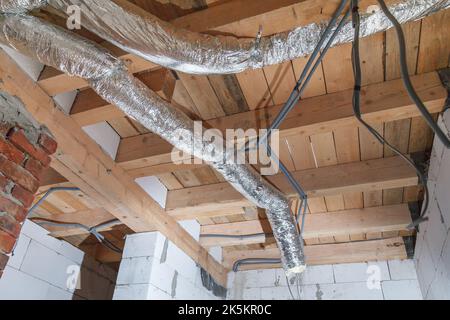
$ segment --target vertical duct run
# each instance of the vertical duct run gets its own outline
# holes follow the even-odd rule
[[[279,247],[284,268],[287,274],[302,272],[305,268],[302,244],[291,213],[288,199],[279,191],[263,179],[258,172],[248,165],[240,164],[229,164],[223,160],[233,158],[225,148],[217,148],[217,142],[205,141],[194,132],[194,122],[183,113],[162,99],[126,71],[122,63],[105,50],[91,42],[34,17],[19,15],[0,15],[0,42],[10,46],[22,53],[38,59],[42,63],[56,68],[71,75],[85,78],[94,90],[105,100],[117,106],[128,115],[141,123],[148,129],[157,134],[180,150],[191,154],[206,161],[217,170],[243,195],[258,206],[265,209]],[[178,139],[181,133],[183,140]]]

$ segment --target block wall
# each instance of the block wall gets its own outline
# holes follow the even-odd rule
[[[425,299],[450,299],[450,151],[435,137],[430,159],[430,164],[428,172],[428,185],[430,196],[430,201],[427,213],[429,220],[423,223],[419,227],[415,251],[415,258],[419,282],[423,295]],[[439,126],[450,136],[450,109],[448,109],[438,120]]]
[[[114,299],[121,300],[168,300],[173,299],[204,300],[219,299],[202,285],[200,269],[192,259],[159,232],[137,233],[127,237],[114,293]],[[199,223],[194,220],[179,222],[194,238],[198,240],[200,229]]]
[[[57,239],[49,235],[47,230],[30,221],[26,220],[23,226],[16,246],[5,267],[3,276],[0,280],[0,300],[26,300],[30,299],[47,300],[111,299],[114,289],[117,272],[87,256],[80,250],[67,242]]]
[[[285,274],[282,269],[268,269],[244,271],[229,274],[227,299],[240,300],[289,300],[293,299],[308,300],[380,300],[403,299],[421,300],[422,296],[420,291],[413,260],[393,260],[368,263],[354,263],[329,265],[309,266],[301,278],[299,286],[295,283],[290,283],[291,295]]]

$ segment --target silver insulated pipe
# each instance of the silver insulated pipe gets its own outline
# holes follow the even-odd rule
[[[301,26],[289,31],[265,37],[250,39],[231,36],[215,36],[193,32],[175,26],[156,17],[125,0],[47,0],[47,4],[64,13],[69,6],[76,5],[81,9],[81,24],[87,29],[128,52],[135,54],[161,66],[191,74],[217,74],[236,73],[249,69],[259,68],[306,56],[314,50],[329,21]],[[390,6],[390,10],[400,23],[418,19],[437,11],[448,8],[450,4],[450,0],[406,0]],[[381,10],[361,15],[361,38],[393,27]],[[333,41],[332,46],[353,41],[352,21],[348,21]],[[0,0],[6,3],[15,1],[20,5],[24,5],[28,2],[34,6],[43,0]]]
[[[133,76],[128,73],[121,61],[96,44],[35,17],[23,15],[0,14],[0,43],[6,44],[24,54],[37,59],[43,64],[55,67],[68,74],[86,79],[94,90],[105,100],[123,110],[126,114],[140,122],[148,129],[157,134],[180,150],[191,154],[206,161],[224,176],[231,185],[256,205],[265,209],[281,254],[282,265],[288,275],[302,272],[305,267],[302,243],[292,216],[288,199],[278,190],[264,180],[258,172],[248,165],[227,163],[224,159],[231,159],[225,148],[218,152],[216,142],[206,141],[194,132],[194,121],[182,112],[161,98]],[[183,139],[178,139],[181,131]]]

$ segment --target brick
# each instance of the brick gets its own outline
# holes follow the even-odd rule
[[[21,202],[25,208],[29,208],[31,205],[34,199],[34,194],[30,192],[18,185],[15,185],[11,193],[13,197]]]
[[[29,191],[35,193],[39,187],[39,183],[37,179],[30,173],[20,166],[10,161],[0,154],[0,171],[3,175],[7,177],[16,183],[20,185]]]
[[[1,137],[0,138],[0,153],[7,157],[9,160],[14,162],[20,164],[24,161],[25,157],[24,153],[17,149],[17,148]]]
[[[4,270],[8,261],[9,257],[7,255],[0,253],[0,271]]]
[[[22,207],[18,205],[10,200],[4,197],[0,197],[0,211],[6,212],[13,217],[19,222],[22,222],[26,216],[27,211]]]
[[[0,229],[6,232],[7,232],[16,238],[17,238],[20,232],[21,226],[19,222],[18,222],[12,217],[8,214],[4,212],[0,212]]]
[[[46,151],[41,148],[37,148],[31,143],[28,140],[22,129],[15,129],[8,135],[10,142],[14,144],[18,148],[24,152],[25,152],[37,160],[39,160],[44,166],[48,166],[50,163],[50,158]]]
[[[47,153],[51,155],[52,154],[56,152],[57,148],[57,142],[47,134],[44,133],[40,135],[38,143],[47,151]]]
[[[5,177],[1,175],[0,176],[0,191],[4,192],[7,190],[5,189],[8,183],[8,179]]]
[[[8,233],[1,230],[0,231],[0,252],[2,252],[8,254],[11,252],[14,246],[16,239]]]
[[[28,171],[37,179],[40,181],[41,181],[43,172],[44,172],[45,167],[38,161],[32,158],[29,158],[26,162],[24,168]]]

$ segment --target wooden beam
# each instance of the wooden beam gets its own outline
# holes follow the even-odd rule
[[[18,98],[24,105],[32,116],[40,123],[46,125],[58,142],[58,149],[52,160],[52,167],[59,172],[93,199],[101,206],[118,218],[131,229],[137,232],[146,231],[154,227],[210,273],[215,280],[222,285],[226,286],[227,270],[221,265],[185,230],[171,217],[141,188],[135,183],[133,178],[121,168],[91,139],[84,132],[76,122],[57,108],[52,98],[47,95],[35,82],[30,79],[14,61],[4,51],[0,49],[0,89]]]
[[[412,221],[407,203],[398,205],[384,206],[338,211],[330,213],[318,213],[309,215],[303,231],[303,236],[304,240],[322,237],[330,237],[360,233],[377,232],[406,231],[408,226]],[[267,219],[229,223],[206,225],[201,227],[201,234],[238,235],[245,235],[263,233],[271,233],[271,228]],[[265,238],[263,235],[259,237],[245,238],[244,239],[219,237],[201,237],[200,242],[204,247],[219,246],[230,246],[264,242]]]
[[[378,159],[297,171],[292,173],[294,178],[299,182],[310,197],[333,195],[356,191],[369,191],[416,185],[418,181],[415,170],[400,157],[391,157]],[[249,206],[252,204],[229,184],[229,183],[225,182],[169,191],[166,204],[166,210],[173,218],[181,214],[186,218],[196,216],[203,212],[212,212],[220,210]],[[282,173],[271,176],[266,176],[267,180],[288,196],[295,196],[295,192]]]
[[[304,99],[290,112],[280,127],[280,136],[309,135],[333,131],[337,129],[355,127],[360,125],[353,115],[352,102],[352,90],[346,90],[340,92]],[[361,106],[363,117],[366,121],[372,124],[414,117],[421,115],[412,102],[404,88],[402,81],[399,79],[366,86],[362,88]],[[116,160],[126,170],[141,168],[137,175],[147,175],[145,168],[151,171],[150,167],[158,164],[171,162],[170,154],[173,148],[170,144],[155,135],[150,133],[121,140]],[[217,128],[223,132],[227,129],[235,129],[240,128],[246,130],[250,128],[261,129],[267,127],[279,112],[282,106],[271,106],[263,109],[259,109],[215,119],[204,121],[206,127]],[[441,112],[448,93],[443,86],[436,71],[412,77],[412,81],[417,92],[431,113]]]
[[[361,262],[394,259],[406,259],[407,255],[402,237],[396,237],[387,239],[334,244],[314,245],[304,247],[306,260],[307,265],[314,265]],[[227,250],[223,252],[223,263],[226,267],[231,269],[235,261],[248,258],[280,258],[280,254],[278,248],[274,247],[269,249],[259,250]],[[238,270],[243,270],[267,268],[279,268],[280,264],[266,264],[262,265],[253,265],[241,266]]]

